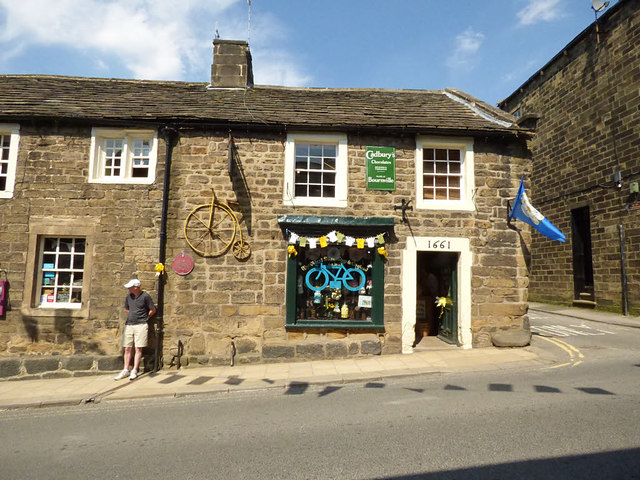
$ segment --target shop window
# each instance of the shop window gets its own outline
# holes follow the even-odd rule
[[[289,259],[287,286],[287,327],[373,328],[383,327],[384,263],[375,248],[360,248],[343,245],[329,245],[323,248],[298,247],[297,254]]]
[[[42,237],[40,241],[40,247],[36,306],[44,308],[80,308],[82,301],[82,292],[84,272],[86,242],[85,238],[61,237]]]
[[[90,300],[93,254],[98,219],[88,219],[84,217],[38,217],[32,216],[29,223],[28,246],[25,270],[24,294],[21,309],[23,315],[29,317],[60,317],[86,319],[90,316]]]

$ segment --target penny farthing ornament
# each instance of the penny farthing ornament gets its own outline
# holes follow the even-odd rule
[[[236,215],[227,202],[219,201],[212,188],[212,199],[210,203],[198,206],[191,211],[185,220],[184,229],[184,236],[190,247],[198,254],[204,257],[214,257],[222,255],[231,250],[232,254],[239,260],[247,260],[251,253],[250,245],[244,241],[240,224]]]

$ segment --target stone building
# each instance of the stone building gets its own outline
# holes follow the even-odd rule
[[[124,283],[136,276],[159,303],[158,331],[150,341],[149,356],[159,363],[221,364],[408,353],[424,335],[434,336],[464,348],[490,346],[493,332],[527,331],[527,270],[520,241],[530,237],[506,228],[507,201],[515,196],[521,175],[529,168],[527,144],[532,132],[515,125],[515,117],[456,90],[428,91],[254,87],[247,42],[215,40],[211,84],[26,75],[0,75],[0,130],[3,148],[0,205],[0,267],[8,277],[7,309],[0,318],[0,370],[3,376],[66,375],[121,368],[119,339],[123,321]],[[159,262],[166,267],[158,278],[154,269]]]
[[[535,137],[531,142],[533,172],[528,186],[533,202],[567,237],[566,245],[551,241],[539,235],[533,235],[531,249],[530,300],[577,305],[639,315],[640,311],[640,198],[638,191],[640,174],[640,0],[620,0],[606,11],[518,89],[498,105],[505,110],[521,117],[521,122],[529,122],[538,117]]]

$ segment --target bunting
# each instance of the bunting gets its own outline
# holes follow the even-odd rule
[[[333,230],[323,235],[316,237],[309,237],[303,236],[291,231],[287,230],[288,238],[288,242],[290,246],[297,245],[301,247],[308,247],[313,249],[318,248],[324,248],[330,245],[338,245],[343,244],[350,247],[355,246],[360,249],[369,248],[373,248],[385,245],[385,240],[386,232],[381,233],[368,237],[355,237],[346,235],[341,232]],[[293,251],[289,250],[290,254]]]

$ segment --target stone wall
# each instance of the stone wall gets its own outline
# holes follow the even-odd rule
[[[360,333],[353,331],[314,330],[309,332],[287,331],[285,327],[285,303],[286,241],[277,223],[277,216],[293,213],[291,207],[283,207],[284,149],[285,135],[254,137],[234,136],[246,186],[238,173],[231,180],[227,170],[227,135],[194,131],[182,133],[180,144],[176,147],[172,172],[177,180],[173,183],[167,259],[171,259],[182,252],[191,253],[182,235],[183,222],[192,208],[210,200],[212,187],[219,198],[236,202],[244,220],[242,231],[251,244],[253,254],[246,262],[240,262],[229,254],[214,259],[195,256],[195,270],[185,278],[168,272],[166,343],[175,347],[180,340],[195,361],[228,363],[235,351],[235,362],[272,361],[293,358],[320,358],[370,353],[399,353],[401,336],[401,254],[409,236],[434,236],[471,237],[475,256],[473,271],[473,337],[475,346],[488,346],[491,331],[502,328],[522,328],[526,314],[527,270],[521,243],[528,241],[528,233],[520,234],[506,228],[507,200],[514,197],[520,177],[527,167],[527,152],[518,144],[497,147],[495,143],[476,140],[476,213],[419,211],[409,212],[410,225],[403,224],[393,209],[402,199],[415,198],[415,138],[349,136],[349,208],[296,207],[295,214],[322,215],[396,217],[396,242],[388,246],[389,257],[385,267],[385,334]],[[392,192],[366,191],[364,152],[366,145],[383,145],[396,147],[396,190]]]
[[[515,196],[521,175],[528,169],[528,153],[523,141],[482,138],[475,139],[475,212],[451,212],[420,210],[408,212],[409,224],[402,224],[400,214],[392,208],[404,199],[415,199],[415,136],[349,136],[349,207],[343,208],[284,207],[283,201],[285,133],[260,134],[234,133],[240,171],[228,174],[228,131],[182,129],[173,156],[171,188],[169,201],[165,309],[164,364],[168,364],[176,353],[179,340],[184,346],[183,365],[269,362],[397,353],[401,351],[402,286],[402,252],[411,236],[470,237],[473,254],[472,279],[472,330],[474,346],[489,346],[491,331],[527,328],[527,267],[523,253],[529,240],[529,231],[517,232],[506,227],[507,201]],[[99,361],[119,357],[125,281],[136,275],[155,300],[157,296],[154,266],[157,261],[165,146],[161,140],[154,185],[108,185],[87,183],[91,127],[22,126],[16,192],[13,199],[0,201],[0,267],[9,271],[11,309],[0,321],[0,357],[19,358],[18,376],[31,375],[24,360],[38,355],[55,372],[70,372],[63,358],[89,357],[95,360],[83,372],[100,371]],[[395,238],[388,246],[389,255],[385,267],[385,330],[381,333],[326,329],[288,331],[285,327],[286,242],[276,217],[291,214],[396,217]],[[91,277],[86,277],[82,310],[51,311],[48,317],[30,307],[28,278],[33,270],[34,236],[56,230],[87,234],[92,249],[86,253]],[[252,255],[245,261],[238,261],[230,252],[215,258],[202,258],[191,250],[184,239],[183,224],[191,209],[210,201],[212,187],[219,199],[232,202],[241,222],[244,239],[251,245]],[[396,147],[396,191],[390,192],[365,190],[365,145],[382,145]],[[194,257],[195,267],[191,274],[180,277],[169,266],[175,256],[184,252]]]
[[[0,321],[0,356],[47,355],[114,355],[120,352],[119,332],[124,318],[123,305],[125,291],[122,285],[135,273],[149,289],[154,289],[154,267],[157,257],[161,196],[158,186],[92,184],[87,181],[92,128],[37,126],[21,125],[15,193],[12,199],[0,200],[0,268],[8,271],[10,309]],[[32,308],[32,299],[28,298],[32,280],[37,234],[65,232],[62,236],[82,233],[91,238],[91,246],[85,256],[85,269],[91,272],[90,278],[84,278],[83,309],[73,310],[39,312]],[[162,179],[163,169],[159,167],[156,178]]]
[[[533,175],[528,183],[529,193],[533,204],[568,237],[566,243],[553,242],[537,234],[533,234],[530,296],[531,300],[570,304],[574,300],[571,210],[586,206],[590,208],[594,276],[595,300],[598,308],[621,312],[622,308],[620,226],[624,229],[629,291],[629,309],[632,314],[640,314],[640,205],[634,205],[640,198],[630,193],[629,182],[640,182],[640,109],[640,10],[637,2],[624,2],[614,14],[601,20],[601,29],[604,33],[598,42],[593,27],[549,65],[501,106],[510,112],[519,107],[523,116],[532,113],[541,115],[531,147],[533,154]],[[614,186],[613,175],[618,169],[622,176],[622,189]]]

